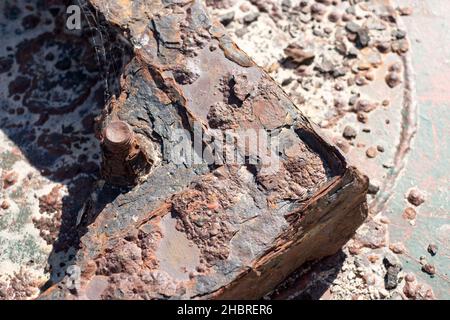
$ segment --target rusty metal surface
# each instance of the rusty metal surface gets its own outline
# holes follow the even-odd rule
[[[382,55],[382,66],[375,69],[374,81],[367,81],[363,86],[347,84],[348,73],[337,81],[318,71],[311,76],[307,73],[295,74],[288,64],[283,66],[284,50],[291,42],[308,43],[307,49],[315,53],[316,58],[310,69],[322,63],[322,57],[330,59],[341,67],[344,61],[335,54],[335,31],[328,35],[326,27],[338,31],[345,23],[313,18],[309,13],[297,15],[279,1],[207,1],[214,14],[227,23],[227,29],[234,39],[257,63],[265,68],[309,117],[321,126],[363,172],[371,177],[372,191],[380,187],[376,197],[370,196],[373,222],[366,223],[358,232],[357,240],[371,248],[358,249],[351,240],[339,254],[295,274],[274,293],[271,298],[334,299],[395,299],[406,290],[421,292],[404,298],[426,298],[428,287],[418,288],[416,283],[404,280],[409,273],[414,273],[419,283],[430,284],[436,297],[448,299],[449,288],[448,233],[448,146],[443,138],[447,129],[448,94],[444,85],[448,75],[448,36],[446,32],[446,3],[442,1],[368,1],[370,5],[383,10],[383,5],[412,6],[412,14],[396,18],[396,22],[387,24],[388,30],[371,31],[371,37],[391,40],[391,32],[397,27],[406,31],[410,50],[402,58],[394,54]],[[18,173],[17,182],[2,191],[1,200],[7,200],[0,212],[0,267],[0,298],[27,298],[35,296],[49,276],[44,270],[61,222],[67,232],[74,224],[78,211],[86,197],[77,197],[81,189],[89,194],[87,186],[97,179],[97,169],[85,173],[86,165],[76,165],[86,152],[98,169],[99,159],[95,155],[99,150],[92,128],[77,135],[63,128],[59,123],[78,124],[83,118],[92,119],[100,110],[106,98],[87,98],[85,107],[79,107],[68,113],[70,102],[60,115],[55,114],[58,94],[49,102],[49,121],[36,123],[38,113],[23,107],[21,99],[9,94],[8,87],[2,86],[2,115],[8,112],[2,119],[2,174],[7,184],[15,179],[13,173]],[[40,1],[35,5],[26,5],[21,1],[6,1],[1,4],[1,32],[9,44],[1,55],[1,66],[7,70],[12,60],[11,76],[1,73],[2,83],[9,84],[20,73],[14,56],[17,44],[40,37],[41,33],[61,31],[62,14],[67,3],[52,1]],[[360,114],[352,111],[341,114],[338,109],[343,103],[334,104],[333,98],[347,99],[356,94],[380,105],[366,113],[367,124],[357,120]],[[397,290],[385,290],[384,278],[388,271],[382,262],[384,257],[402,264],[404,270],[398,276],[400,281]],[[61,261],[70,263],[74,250],[50,254],[51,279],[55,282],[65,276],[65,268],[58,268]],[[386,69],[394,62],[401,62],[401,83],[392,90],[385,84]],[[368,22],[376,29],[381,15],[376,11],[365,17],[366,11],[359,9],[365,4],[355,4],[359,25]],[[426,195],[426,201],[417,208],[407,202],[406,195],[411,187],[416,187]],[[42,126],[51,132],[47,139],[41,138],[47,146],[34,145],[28,134]],[[210,96],[198,86],[190,99],[201,104]],[[175,248],[175,259],[187,261],[188,269],[194,268],[196,253],[188,258]],[[433,277],[422,272],[421,255],[437,269]],[[348,124],[357,131],[357,138],[346,142],[341,133]],[[60,157],[61,148],[52,143],[50,137],[62,140],[72,154]],[[107,40],[95,37],[96,49],[108,53]],[[52,64],[42,63],[37,50],[30,58],[49,71],[53,70]],[[366,149],[382,145],[384,152],[377,152],[375,158],[367,158]],[[105,188],[99,198],[114,199],[119,191]],[[343,13],[338,6],[321,7],[323,18],[331,12]],[[103,91],[102,84],[107,82],[102,72],[96,76],[98,92]],[[438,245],[437,255],[432,256],[426,251],[429,244]],[[93,280],[93,287],[106,288],[102,277]],[[80,34],[72,34],[64,40],[79,42]],[[34,126],[20,127],[32,114]],[[67,178],[54,178],[58,169],[67,173]],[[86,27],[85,40],[98,31]],[[171,269],[171,261],[162,258],[161,262],[165,268]],[[24,76],[32,76],[42,68],[34,68]],[[53,159],[57,162],[48,166],[41,159]],[[162,228],[173,228],[171,221],[164,221]],[[232,18],[223,18],[222,14],[233,10]],[[31,93],[23,101],[38,101]],[[321,81],[319,88],[310,90],[317,79]],[[175,240],[185,243],[179,233],[174,233]],[[367,47],[355,61],[371,52]],[[161,246],[167,251],[171,243],[162,241]],[[88,103],[98,106],[97,111],[88,109]],[[97,21],[90,21],[95,28],[103,28]],[[310,39],[322,45],[309,47]],[[411,207],[416,209],[405,215],[404,210]],[[209,86],[200,80],[193,85]],[[391,102],[388,106],[381,105],[386,98]],[[168,38],[169,42],[176,43],[179,38]],[[85,146],[92,145],[87,149],[78,147],[79,142]],[[65,57],[64,53],[56,50],[58,57]],[[50,21],[59,19],[60,27]],[[342,1],[343,11],[349,2]],[[244,67],[249,61],[239,60]],[[48,157],[48,148],[54,156]],[[112,9],[112,19],[117,16]],[[96,55],[101,61],[103,54]]]
[[[210,2],[210,6],[224,22],[238,44],[253,55],[300,105],[302,110],[325,130],[360,170],[370,177],[371,220],[358,231],[359,235],[346,246],[342,253],[313,268],[303,276],[304,270],[290,278],[272,297],[277,298],[369,299],[422,298],[431,297],[431,286],[438,298],[448,298],[448,241],[445,236],[448,218],[447,165],[438,159],[444,159],[448,148],[444,141],[437,142],[431,138],[433,126],[441,132],[446,132],[448,117],[444,116],[448,108],[445,103],[446,95],[439,87],[438,79],[445,79],[447,72],[445,59],[448,42],[443,21],[445,3],[418,1],[370,1],[350,4],[345,2],[330,6],[316,5],[314,10],[323,12],[314,16],[309,13],[314,1],[300,7],[296,1],[281,5],[276,1],[237,1]],[[367,25],[370,30],[369,46],[355,52],[353,59],[341,59],[340,30],[347,24],[343,20],[345,15],[359,25]],[[398,289],[385,289],[384,277],[389,272],[383,264],[383,258],[403,264],[404,270],[398,274]],[[435,194],[417,209],[406,200],[408,190],[415,186],[428,195]],[[313,62],[293,71],[283,62],[287,56],[313,57]],[[373,76],[359,86],[350,81],[358,72],[357,68],[344,69],[349,66],[359,64]],[[429,265],[440,265],[433,277],[421,271],[420,256],[425,257]],[[401,83],[391,88],[386,81],[386,76],[395,65]],[[403,44],[406,52],[390,53],[391,44],[400,38],[407,39]],[[362,112],[355,113],[350,103],[354,96],[364,100]],[[426,250],[430,243],[443,248],[442,255],[431,256]],[[333,62],[326,66],[340,77],[323,75],[323,59]],[[438,219],[421,217],[421,210],[440,212]],[[415,161],[430,153],[432,147],[437,160]],[[415,208],[414,213],[419,218],[405,218],[405,208]],[[439,177],[435,184],[420,184],[415,175],[421,175],[424,182]],[[346,140],[342,135],[348,125],[353,131],[351,139]],[[404,280],[411,271],[417,276],[418,282]],[[364,66],[369,57],[373,61],[378,61],[378,66]],[[422,104],[424,100],[434,101],[434,109]],[[419,170],[421,166],[433,164],[433,169]],[[405,232],[412,239],[402,243]],[[382,53],[374,60],[373,49]],[[300,42],[304,52],[294,50]],[[381,40],[388,47],[378,46],[376,42]],[[412,294],[411,287],[416,287],[417,295]]]
[[[104,298],[123,299],[177,298],[187,299],[200,298],[260,298],[303,263],[334,253],[344,244],[366,217],[365,193],[368,181],[345,162],[339,151],[320,137],[283,91],[233,43],[220,24],[211,22],[200,1],[182,3],[165,1],[141,6],[134,2],[91,2],[111,22],[120,25],[127,24],[131,43],[138,43],[134,56],[122,74],[121,93],[110,101],[99,120],[99,136],[104,147],[113,153],[104,158],[104,166],[111,166],[113,173],[122,172],[135,157],[128,152],[138,149],[142,156],[132,167],[151,162],[151,169],[139,172],[135,185],[104,207],[92,200],[84,214],[80,236],[80,246],[70,270],[78,269],[82,276],[76,281],[72,272],[40,296],[44,299]],[[252,129],[278,135],[280,148],[277,153],[270,149],[268,156],[244,145],[237,145],[237,154],[244,159],[259,158],[259,163],[209,162],[190,163],[187,158],[180,162],[171,152],[178,142],[170,134],[181,128],[192,135],[192,145],[198,138],[208,151],[212,146],[211,138],[220,130],[235,129],[238,136],[241,130]],[[126,156],[111,150],[112,141],[120,141]],[[106,182],[118,182],[107,175]],[[136,145],[130,149],[131,140],[136,140]]]

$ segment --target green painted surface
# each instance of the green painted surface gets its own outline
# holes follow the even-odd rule
[[[403,18],[411,43],[411,55],[414,72],[418,118],[418,129],[409,153],[407,164],[397,182],[391,198],[388,202],[386,215],[391,219],[390,236],[392,242],[403,241],[409,253],[401,256],[405,270],[412,271],[423,281],[431,285],[437,298],[450,299],[450,250],[449,246],[450,234],[449,168],[450,150],[450,126],[450,92],[449,88],[450,78],[450,2],[437,0],[421,1],[409,1],[403,0],[396,3],[413,6],[415,14]],[[417,208],[418,215],[414,226],[402,218],[402,211],[408,206],[405,195],[410,187],[416,187],[426,194],[426,202]],[[423,255],[428,261],[436,266],[436,274],[433,278],[422,272],[419,260]],[[430,242],[438,245],[438,254],[433,257],[426,251]]]

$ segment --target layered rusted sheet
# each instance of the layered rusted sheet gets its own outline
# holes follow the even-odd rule
[[[73,273],[43,294],[41,298],[109,298],[124,299],[177,298],[260,298],[304,262],[335,253],[346,241],[367,216],[365,197],[368,180],[347,164],[339,152],[320,137],[278,86],[242,52],[232,43],[219,24],[212,24],[199,1],[109,1],[91,0],[93,6],[113,24],[128,30],[129,41],[135,46],[135,56],[124,71],[121,95],[109,103],[99,123],[99,137],[105,140],[104,133],[112,123],[124,122],[133,130],[133,161],[138,161],[142,170],[133,171],[136,167],[129,157],[116,157],[104,142],[104,173],[107,180],[135,186],[103,208],[92,201],[84,215],[81,241],[76,262],[81,271],[81,281],[74,280]],[[172,134],[176,129],[185,129],[193,143],[198,137],[206,151],[218,130],[247,129],[261,130],[277,135],[280,147],[275,156],[279,162],[276,170],[270,170],[271,162],[247,147],[238,147],[238,154],[244,159],[259,158],[258,164],[213,163],[193,164],[174,159],[172,150],[178,146]],[[117,172],[127,172],[134,176],[129,181],[117,179]]]

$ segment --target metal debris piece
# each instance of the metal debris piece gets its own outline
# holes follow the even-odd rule
[[[126,122],[116,120],[108,123],[103,130],[103,139],[102,144],[103,156],[102,171],[103,177],[111,183],[118,185],[134,185],[138,183],[139,179],[150,171],[153,161],[150,154],[145,153],[141,148],[134,133],[131,128]]]
[[[119,195],[107,206],[92,202],[82,223],[80,245],[72,270],[80,268],[81,281],[76,281],[73,271],[41,295],[41,299],[153,299],[157,298],[206,299],[261,298],[302,264],[335,253],[354,233],[367,216],[366,194],[369,181],[346,162],[338,150],[320,137],[311,124],[298,110],[283,91],[232,42],[219,23],[211,23],[200,1],[152,1],[151,5],[143,3],[137,11],[133,1],[90,0],[94,7],[113,25],[121,27],[126,25],[131,43],[142,43],[142,34],[150,36],[147,44],[135,49],[135,55],[123,72],[121,94],[108,105],[99,123],[99,132],[105,132],[104,151],[112,144],[128,145],[134,134],[143,155],[138,165],[152,159],[151,171],[134,181],[135,187]],[[268,171],[264,157],[259,164],[193,164],[167,160],[167,152],[177,147],[170,132],[184,129],[192,141],[200,137],[206,151],[210,146],[213,126],[219,129],[253,129],[277,133],[282,147],[276,157],[280,165],[276,172]],[[185,84],[175,81],[173,70],[194,69],[199,76],[194,82]],[[108,135],[113,121],[120,121],[120,136]],[[236,151],[246,159],[258,156],[244,146]],[[118,159],[110,156],[104,159],[104,169]],[[225,114],[227,122],[218,121]],[[248,83],[254,84],[250,91]]]

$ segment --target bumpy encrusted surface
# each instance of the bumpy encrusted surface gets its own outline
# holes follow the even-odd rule
[[[368,180],[347,164],[339,152],[320,137],[282,90],[231,41],[220,24],[210,21],[200,1],[165,0],[148,2],[91,0],[92,5],[114,26],[127,30],[126,36],[135,49],[135,54],[123,73],[121,93],[107,105],[99,121],[98,134],[106,149],[104,131],[115,121],[125,122],[133,130],[132,156],[118,159],[104,151],[103,167],[106,180],[117,183],[115,168],[132,168],[133,178],[125,184],[134,186],[105,206],[93,201],[86,208],[80,230],[80,246],[73,266],[69,267],[66,278],[45,292],[41,298],[122,299],[182,298],[260,298],[303,263],[335,253],[367,216],[365,197]],[[171,134],[178,129],[186,130],[192,143],[199,139],[207,152],[218,129],[253,129],[278,135],[280,149],[275,156],[278,162],[277,170],[267,170],[268,162],[251,148],[240,146],[237,154],[244,159],[259,158],[259,164],[202,163],[193,165],[175,157],[173,151],[178,145]]]

